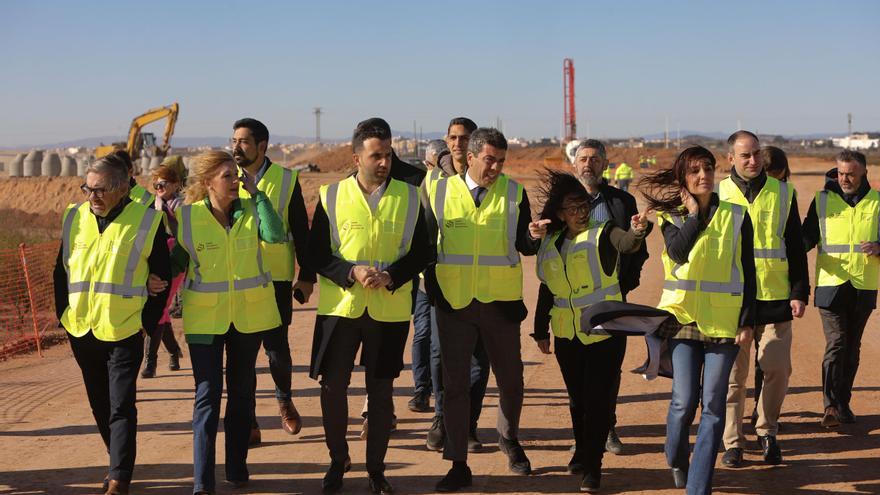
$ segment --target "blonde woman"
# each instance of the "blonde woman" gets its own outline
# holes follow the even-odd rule
[[[264,268],[259,240],[270,242],[284,242],[282,222],[264,193],[258,191],[252,179],[239,177],[232,156],[223,151],[211,151],[195,157],[186,192],[187,204],[178,209],[178,246],[173,257],[175,269],[187,272],[183,288],[183,324],[192,364],[196,390],[193,418],[194,442],[194,494],[214,494],[215,444],[223,385],[223,354],[225,348],[227,400],[224,422],[226,460],[226,479],[236,487],[243,486],[249,478],[246,462],[255,391],[255,363],[261,342],[261,332],[277,327],[280,322],[270,274]],[[252,198],[239,198],[240,180]]]

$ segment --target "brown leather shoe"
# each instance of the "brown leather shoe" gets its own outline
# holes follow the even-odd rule
[[[301,431],[302,423],[300,415],[291,400],[279,400],[279,410],[282,429],[289,434],[294,435],[298,434]]]
[[[128,495],[130,482],[126,481],[122,481],[110,479],[108,482],[108,486],[105,495]]]
[[[821,426],[828,428],[837,428],[840,424],[839,413],[836,407],[831,406],[826,408],[823,417],[821,421]]]

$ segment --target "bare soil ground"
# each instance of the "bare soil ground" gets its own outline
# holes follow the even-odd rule
[[[718,493],[767,494],[880,493],[880,346],[877,339],[880,321],[876,313],[870,320],[862,343],[862,361],[852,405],[859,423],[832,432],[819,427],[821,407],[821,362],[824,344],[818,311],[810,306],[805,317],[795,323],[791,387],[783,411],[779,440],[786,460],[782,466],[763,466],[751,427],[746,426],[750,441],[743,470],[717,469],[714,486]],[[0,493],[55,494],[98,493],[108,460],[93,422],[78,369],[66,343],[50,348],[42,359],[30,354],[0,364]],[[526,395],[520,435],[536,473],[528,477],[512,475],[496,444],[497,389],[491,380],[478,435],[486,444],[484,451],[470,456],[476,482],[468,493],[576,493],[580,478],[564,474],[572,441],[565,389],[554,357],[541,355],[528,334],[532,331],[531,314],[522,327],[522,357],[525,364]],[[318,493],[328,459],[321,426],[318,383],[306,377],[315,311],[315,300],[296,309],[289,336],[293,351],[295,402],[304,418],[304,428],[296,438],[286,435],[278,426],[273,385],[264,355],[259,357],[257,413],[263,429],[263,445],[250,451],[251,486],[241,491],[219,484],[218,494]],[[181,372],[167,372],[167,354],[160,350],[158,378],[139,381],[139,448],[133,493],[191,494],[193,380],[189,360],[184,357]],[[650,382],[625,372],[619,397],[618,430],[626,447],[622,456],[605,455],[602,493],[676,493],[663,456],[666,411],[670,397],[671,382],[661,378]],[[433,415],[408,412],[406,405],[412,391],[412,378],[408,368],[396,382],[395,403],[400,422],[387,455],[387,474],[400,493],[428,493],[449,467],[439,454],[425,450],[424,439]],[[351,382],[349,439],[354,468],[346,477],[344,493],[368,493],[363,444],[358,438],[364,390],[363,373],[358,369]],[[650,258],[643,271],[641,287],[632,294],[633,302],[656,304],[662,286],[661,237],[655,232],[649,239]],[[800,192],[799,203],[803,216],[814,191],[821,186],[827,161],[797,163],[793,182]],[[525,303],[533,309],[537,290],[533,258],[525,258]],[[644,343],[630,338],[624,370],[632,369],[645,359]],[[316,174],[305,178],[308,202],[317,184],[337,179],[341,174]],[[14,208],[15,192],[6,181],[0,181],[0,208]],[[534,185],[534,173],[512,167],[510,172],[528,185]],[[223,480],[223,441],[218,437],[218,480]],[[61,196],[66,190],[60,186],[53,195]]]

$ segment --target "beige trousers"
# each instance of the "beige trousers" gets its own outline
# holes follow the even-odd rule
[[[791,360],[792,330],[792,321],[759,326],[755,327],[755,340],[758,344],[757,360],[764,374],[763,386],[757,406],[758,418],[755,429],[758,436],[777,436],[778,419],[787,390],[792,369]],[[725,449],[745,447],[745,439],[742,429],[742,424],[746,399],[746,386],[751,360],[751,344],[741,346],[729,378],[725,423],[723,441]]]

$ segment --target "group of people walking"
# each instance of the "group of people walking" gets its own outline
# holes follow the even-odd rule
[[[753,339],[762,378],[755,420],[766,463],[781,463],[776,426],[791,371],[792,318],[802,317],[809,293],[805,251],[818,246],[816,294],[828,343],[823,369],[824,427],[856,421],[849,406],[862,330],[875,304],[880,268],[880,194],[868,187],[864,155],[842,152],[824,190],[817,193],[802,227],[793,187],[765,172],[765,161],[787,171],[784,153],[761,148],[755,134],[740,130],[728,139],[731,174],[715,186],[715,155],[699,145],[682,151],[671,166],[645,174],[638,182],[649,208],[639,213],[633,196],[602,179],[609,163],[603,142],[587,139],[577,146],[572,171],[546,171],[540,189],[541,212],[535,221],[525,188],[503,172],[508,146],[503,133],[460,117],[450,121],[445,142],[430,143],[424,172],[399,160],[391,147],[391,126],[377,117],[358,123],[351,140],[355,172],[342,181],[322,186],[310,226],[297,174],[266,159],[269,130],[253,118],[234,122],[230,153],[210,150],[192,159],[182,203],[162,192],[182,183],[182,170],[154,177],[155,198],[131,181],[131,159],[121,152],[97,160],[86,172],[83,203],[69,206],[62,219],[62,243],[55,272],[56,308],[82,373],[93,414],[110,456],[105,493],[129,493],[136,452],[136,378],[145,354],[144,333],[150,336],[143,376],[156,372],[156,352],[176,285],[182,292],[183,327],[195,383],[193,430],[194,494],[215,493],[215,453],[225,369],[227,399],[224,417],[225,479],[236,487],[248,484],[247,446],[260,441],[255,415],[256,359],[262,345],[268,356],[283,430],[296,435],[302,423],[292,401],[289,338],[293,298],[304,304],[320,284],[309,375],[319,381],[322,422],[331,464],[321,483],[325,494],[340,490],[351,463],[347,439],[349,382],[359,349],[369,403],[365,404],[366,468],[372,493],[393,493],[383,464],[394,422],[393,381],[400,375],[411,319],[414,323],[412,411],[427,411],[433,394],[435,417],[425,442],[452,464],[435,490],[454,493],[473,484],[467,456],[482,446],[475,432],[490,368],[499,389],[498,445],[512,473],[529,475],[533,469],[518,435],[524,392],[520,331],[529,311],[523,301],[522,256],[535,255],[539,289],[533,336],[540,352],[555,354],[568,392],[574,444],[568,471],[581,476],[580,491],[599,491],[603,453],[624,448],[613,427],[627,335],[643,334],[662,343],[672,362],[672,397],[667,418],[666,455],[674,484],[690,493],[709,493],[717,452],[724,443],[723,465],[742,465],[745,388]],[[663,242],[664,292],[656,308],[626,303],[627,294],[638,287],[650,232],[649,211],[656,211]],[[696,444],[691,455],[688,430],[703,403]],[[604,318],[603,330],[592,328],[597,313]],[[178,360],[181,351],[172,345],[168,352]]]

